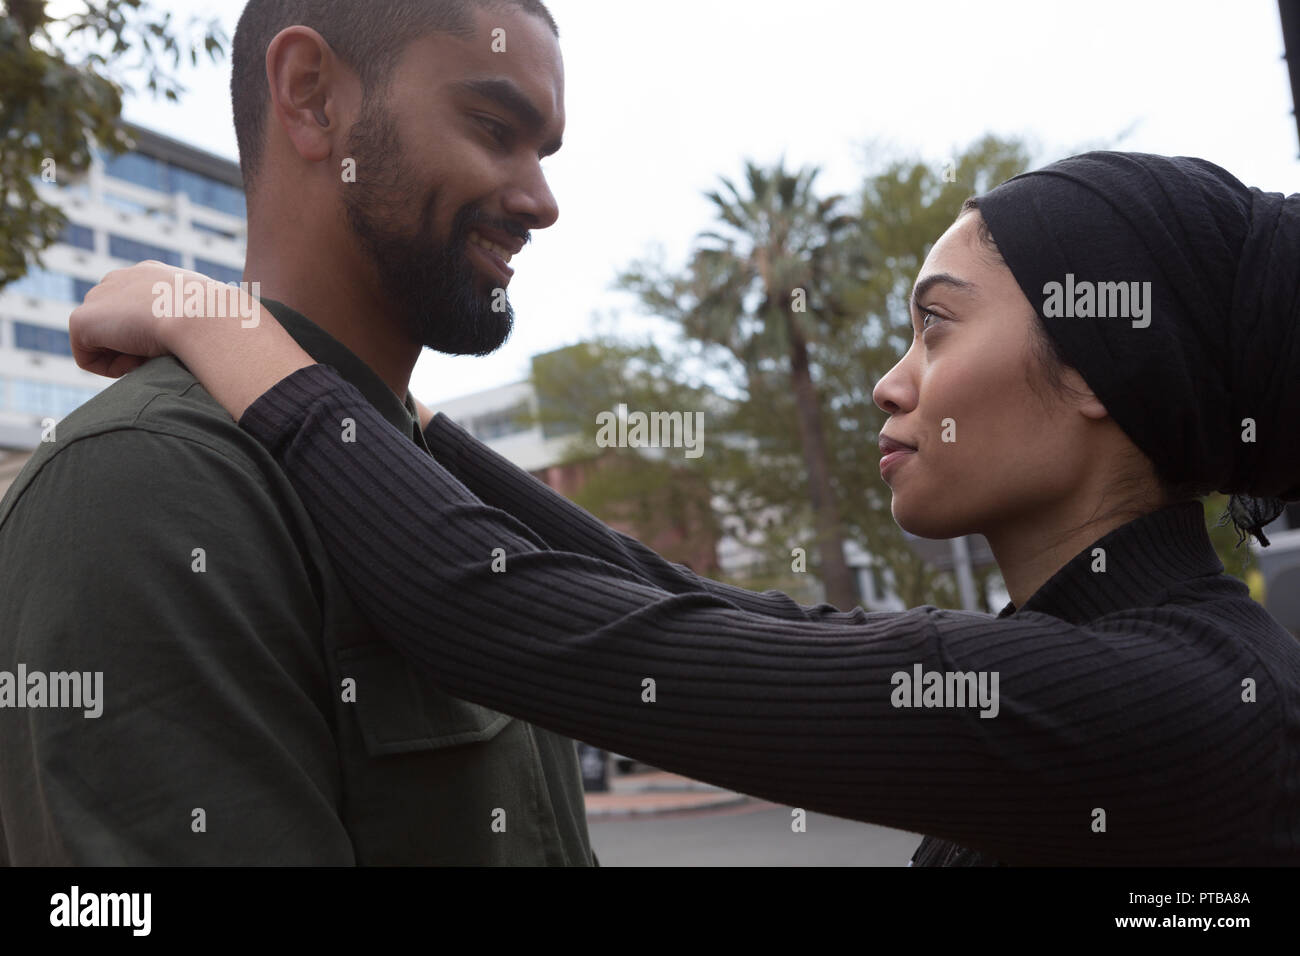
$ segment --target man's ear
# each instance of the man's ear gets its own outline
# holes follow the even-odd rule
[[[271,100],[270,114],[299,157],[310,163],[319,163],[329,158],[343,129],[344,107],[357,93],[351,88],[360,84],[354,73],[345,67],[322,36],[310,27],[295,24],[276,35],[268,46],[265,65]]]
[[[1063,381],[1072,396],[1072,402],[1080,413],[1091,419],[1100,420],[1107,418],[1109,414],[1103,403],[1095,395],[1080,374],[1073,368],[1067,366],[1063,370]]]

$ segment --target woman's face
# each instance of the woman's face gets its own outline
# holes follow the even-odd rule
[[[1106,414],[1098,403],[1071,403],[1032,383],[1042,379],[1030,338],[1037,315],[1011,273],[978,238],[979,213],[970,211],[960,216],[933,247],[918,275],[910,308],[914,339],[907,353],[874,388],[873,399],[890,416],[881,434],[916,449],[889,462],[883,476],[893,491],[892,514],[901,528],[923,537],[944,538],[1040,521],[1081,490],[1100,463],[1089,460],[1099,437],[1088,427]],[[1086,389],[1076,372],[1067,369],[1067,383]]]

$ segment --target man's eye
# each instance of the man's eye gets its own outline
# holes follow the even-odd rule
[[[480,117],[479,121],[488,131],[491,136],[503,147],[508,146],[510,142],[511,132],[510,128],[504,124],[492,119],[485,117]]]

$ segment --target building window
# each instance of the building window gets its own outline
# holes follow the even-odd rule
[[[19,321],[14,321],[14,344],[16,348],[63,356],[72,356],[69,332]]]
[[[88,227],[75,223],[69,222],[65,227],[60,237],[60,242],[79,248],[93,251],[95,247],[94,230]]]
[[[476,416],[466,423],[469,431],[481,441],[486,442],[530,430],[532,426],[528,419],[530,408],[528,402],[522,402],[509,408]]]
[[[238,283],[242,281],[242,269],[234,268],[208,260],[196,257],[194,271],[198,272],[224,283]]]
[[[194,230],[205,234],[212,235],[233,241],[237,239],[236,233],[230,231],[212,226],[197,220],[192,220],[191,225]]]
[[[229,184],[139,153],[128,153],[105,159],[105,169],[108,175],[153,190],[169,194],[183,192],[195,203],[233,216],[244,217],[246,213],[243,190]]]
[[[182,266],[182,256],[179,252],[126,237],[109,234],[109,252],[111,256],[133,263],[148,259],[157,260],[169,265],[177,267]]]
[[[124,212],[161,219],[171,219],[172,217],[169,211],[163,208],[150,205],[112,193],[104,192],[103,197],[104,205]]]
[[[85,280],[81,280],[62,273],[53,272],[37,267],[31,267],[25,276],[7,285],[4,291],[50,301],[80,303],[84,298],[85,292],[97,283]]]
[[[59,188],[63,191],[64,195],[78,199],[85,200],[91,199],[91,193],[89,185],[84,176],[73,181],[61,180],[58,184]]]
[[[568,415],[562,413],[565,409],[564,403],[555,401],[542,394],[538,394],[539,413],[543,438],[548,440],[565,437],[579,433],[581,429],[578,424],[570,419]]]
[[[172,191],[185,193],[193,203],[243,218],[246,214],[244,195],[240,189],[190,170],[170,166]]]
[[[119,155],[105,156],[105,172],[110,176],[142,187],[161,192],[170,192],[166,164],[152,157],[136,152],[130,152]]]
[[[10,396],[10,406],[13,411],[41,416],[61,418],[98,394],[99,390],[24,379],[15,379],[11,381]]]
[[[581,429],[575,422],[563,421],[548,418],[541,423],[542,432],[545,439],[551,439],[565,437],[579,433]]]

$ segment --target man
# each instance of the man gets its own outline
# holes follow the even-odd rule
[[[337,579],[315,528],[275,460],[249,440],[178,362],[153,360],[59,423],[55,441],[41,445],[0,506],[0,672],[103,674],[99,717],[40,696],[0,710],[0,861],[12,864],[592,864],[574,742],[434,690],[370,629]],[[353,382],[386,419],[427,452],[407,380],[423,346],[454,354],[487,354],[505,341],[513,319],[506,294],[512,253],[559,215],[539,162],[559,147],[564,124],[563,71],[554,22],[538,0],[250,0],[232,43],[232,99],[250,213],[245,282],[259,284],[263,303],[306,350]]]

